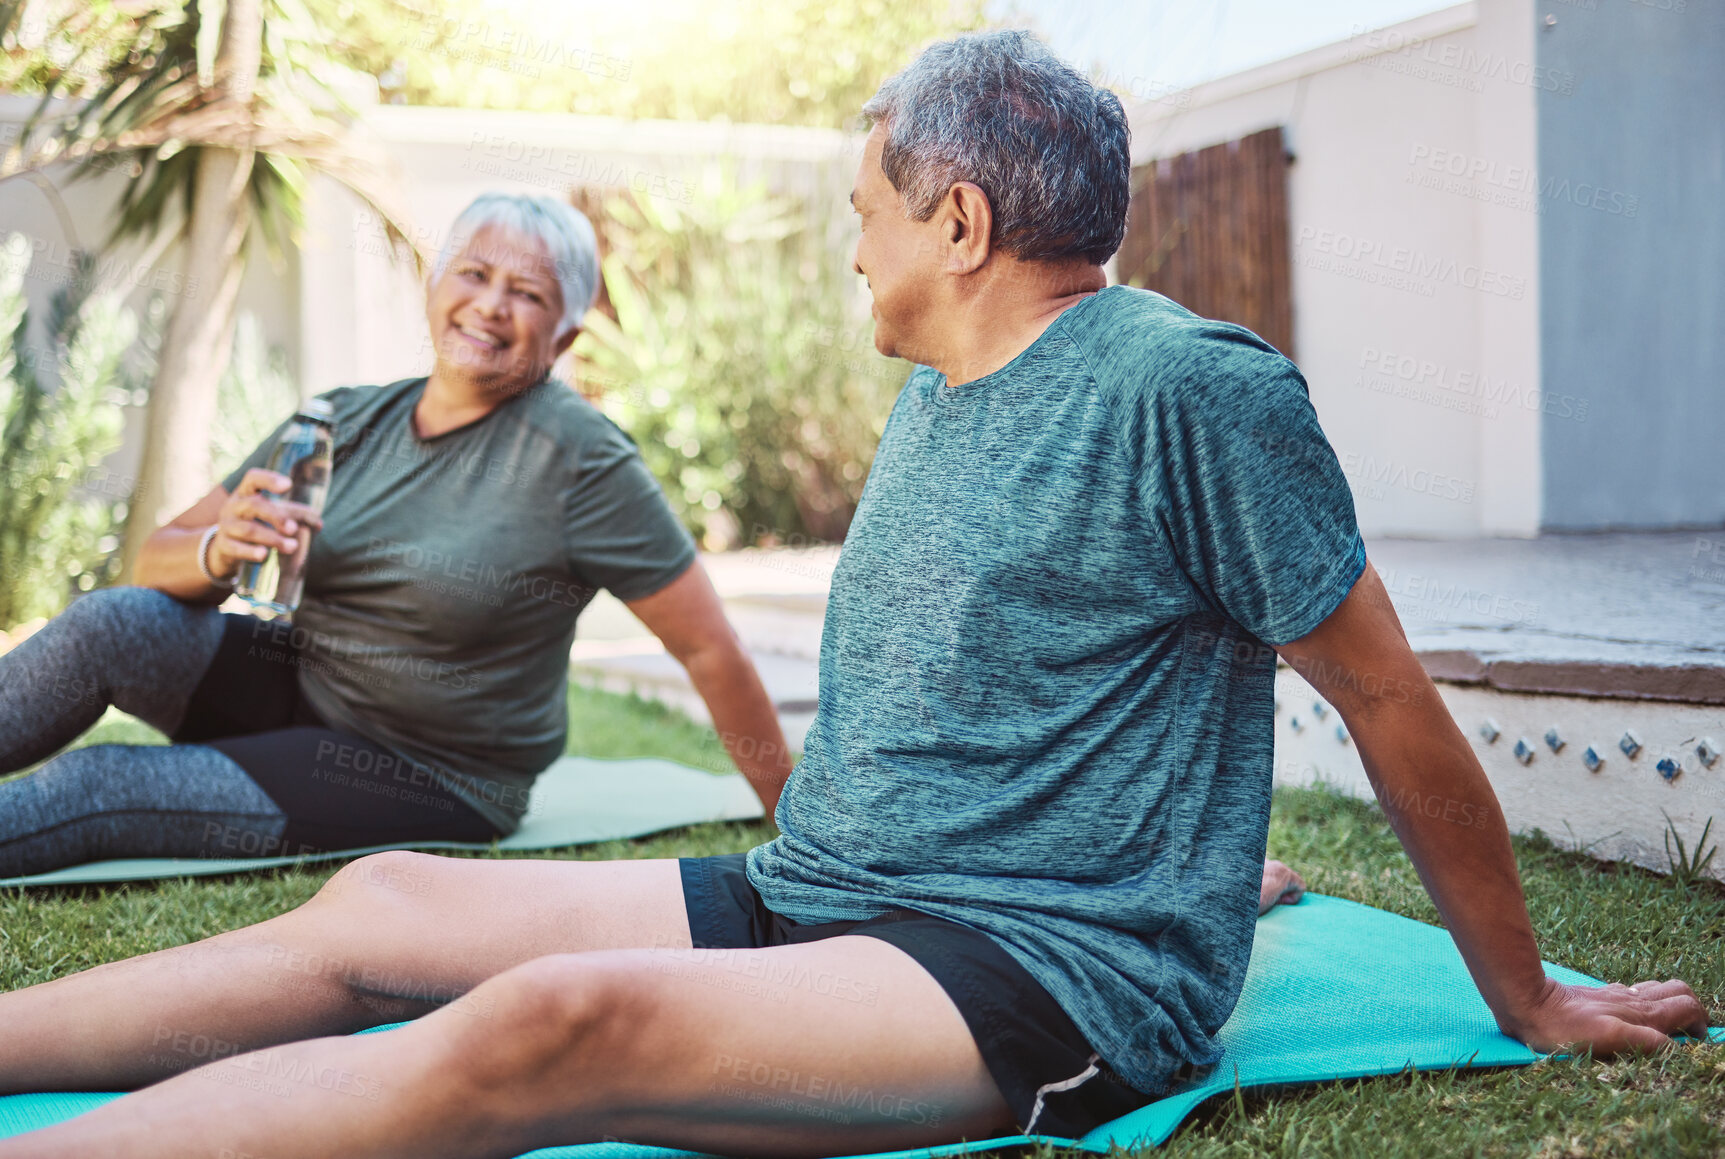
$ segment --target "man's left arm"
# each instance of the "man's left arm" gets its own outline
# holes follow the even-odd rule
[[[1484,771],[1408,643],[1383,584],[1369,562],[1348,596],[1316,629],[1277,650],[1343,717],[1380,804],[1414,865],[1501,1030],[1539,1051],[1591,1049],[1598,1053],[1657,1049],[1676,1033],[1706,1037],[1707,1013],[1688,985],[1678,980],[1598,987],[1564,985],[1544,976],[1504,816]]]

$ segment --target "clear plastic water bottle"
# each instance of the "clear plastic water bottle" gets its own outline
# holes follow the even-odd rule
[[[292,480],[287,494],[268,492],[272,497],[306,505],[321,514],[329,487],[334,441],[334,410],[327,400],[313,399],[304,404],[281,435],[266,465],[268,469]],[[294,534],[298,549],[286,558],[273,548],[264,560],[241,563],[234,591],[250,604],[255,614],[265,619],[292,616],[303,595],[304,569],[314,531],[302,522]]]

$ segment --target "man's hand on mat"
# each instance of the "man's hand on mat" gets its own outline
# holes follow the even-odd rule
[[[1499,1024],[1505,1032],[1540,1052],[1577,1053],[1588,1049],[1601,1056],[1625,1052],[1650,1052],[1671,1045],[1671,1035],[1680,1033],[1705,1040],[1708,1033],[1707,1012],[1688,985],[1678,980],[1640,982],[1634,985],[1612,984],[1600,987],[1564,984],[1548,979],[1546,993],[1531,1016],[1518,1028]]]
[[[1260,916],[1267,913],[1278,904],[1295,904],[1302,898],[1306,887],[1302,878],[1286,864],[1276,860],[1267,859],[1264,864],[1261,886],[1259,910]]]

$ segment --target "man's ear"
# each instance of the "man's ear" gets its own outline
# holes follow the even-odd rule
[[[577,325],[559,335],[555,340],[553,346],[553,358],[559,357],[567,351],[581,331],[581,327]]]
[[[943,266],[948,273],[972,274],[986,263],[992,250],[992,208],[984,191],[973,182],[957,182],[951,187],[941,208],[941,239],[946,250]]]

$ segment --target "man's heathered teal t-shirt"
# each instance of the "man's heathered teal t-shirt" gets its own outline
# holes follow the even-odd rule
[[[748,854],[748,876],[771,909],[800,922],[854,920],[903,906],[957,921],[993,936],[1053,995],[1108,1064],[1137,1089],[1158,1092],[1184,1063],[1208,1064],[1220,1056],[1216,1035],[1238,998],[1253,936],[1271,798],[1274,646],[1304,637],[1341,603],[1366,565],[1351,494],[1294,365],[1244,328],[1202,319],[1155,293],[1114,286],[1074,304],[1004,369],[953,389],[929,367],[914,370],[892,412],[833,578],[821,653],[818,713],[775,814],[782,835]]]

